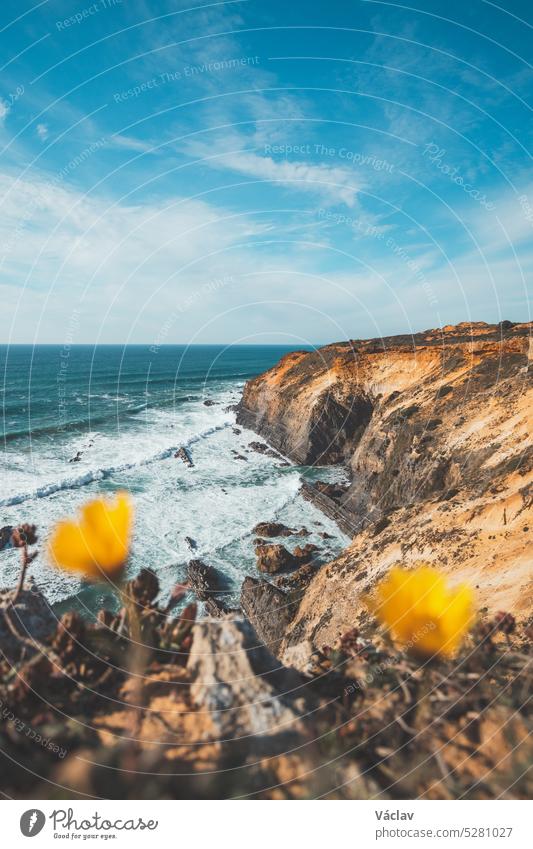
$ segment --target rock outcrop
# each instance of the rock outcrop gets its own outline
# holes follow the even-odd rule
[[[256,546],[255,551],[257,559],[257,567],[259,571],[269,574],[273,574],[282,571],[296,568],[297,561],[293,554],[282,544],[269,544],[260,544]]]
[[[183,461],[182,462],[190,468],[192,468],[194,465],[192,458],[189,451],[185,447],[181,447],[175,452],[174,457]]]
[[[252,532],[258,536],[269,537],[290,536],[296,533],[296,531],[279,522],[261,522],[253,528]]]
[[[11,546],[11,535],[13,530],[13,526],[5,526],[0,528],[0,551]]]
[[[259,542],[255,549],[257,560],[257,567],[259,571],[269,574],[273,574],[296,569],[300,566],[315,560],[320,548],[312,543],[308,543],[303,546],[296,546],[292,553],[284,546],[280,544],[266,543]]]
[[[289,596],[281,590],[266,581],[246,576],[241,589],[241,606],[245,615],[252,625],[262,643],[268,647],[271,653],[277,656],[282,642],[295,612],[294,604]]]
[[[220,591],[224,588],[224,583],[220,574],[215,568],[198,559],[194,559],[189,562],[187,570],[187,580],[199,600],[205,600],[214,594]]]
[[[257,441],[253,441],[249,443],[248,448],[255,452],[263,455],[280,459],[279,454],[266,444]],[[237,410],[239,409],[239,405],[237,405]]]
[[[241,749],[239,757],[244,757],[243,749],[257,756],[271,757],[309,741],[309,729],[301,718],[313,705],[305,680],[293,670],[282,667],[265,647],[259,644],[255,633],[247,622],[222,620],[197,625],[187,666],[192,680],[190,695],[193,705],[210,714],[215,729],[215,740],[226,740],[226,757],[230,748]]]
[[[239,614],[240,612],[238,608],[231,608],[218,598],[210,596],[205,602],[205,606],[204,607],[206,616],[214,618],[221,618],[228,615],[233,617]]]
[[[466,580],[476,588],[479,606],[491,610],[506,609],[524,617],[531,612],[531,539],[533,484],[531,361],[531,324],[504,323],[494,326],[479,322],[446,327],[418,334],[330,345],[316,351],[289,353],[271,370],[246,384],[237,422],[252,429],[299,464],[344,464],[352,478],[348,488],[334,493],[330,487],[306,487],[306,494],[353,536],[352,544],[338,559],[323,567],[313,580],[289,629],[288,644],[309,637],[318,645],[328,643],[365,615],[365,599],[376,581],[393,563],[435,562],[455,580]]]

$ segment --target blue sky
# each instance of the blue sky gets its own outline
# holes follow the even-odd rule
[[[3,0],[0,23],[3,64],[0,80],[0,308],[3,342],[312,343],[413,331],[465,320],[530,320],[528,293],[533,262],[533,179],[531,169],[531,54],[533,9],[527,0],[506,0],[505,7],[485,0],[417,0],[419,6],[373,0],[283,3],[278,0],[204,4],[194,0],[40,0]]]

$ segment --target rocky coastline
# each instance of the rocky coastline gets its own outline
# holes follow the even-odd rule
[[[266,520],[254,527],[257,571],[243,580],[239,611],[226,605],[224,576],[199,558],[190,560],[185,581],[163,598],[156,574],[146,569],[127,584],[120,611],[101,610],[93,623],[70,611],[58,619],[34,585],[0,594],[0,757],[5,777],[3,791],[16,798],[94,798],[470,798],[529,798],[532,789],[524,766],[530,757],[531,714],[523,694],[531,685],[531,528],[533,500],[531,425],[531,324],[490,326],[479,321],[405,337],[334,344],[318,351],[290,353],[268,372],[248,382],[237,410],[237,425],[253,429],[265,442],[252,441],[249,449],[297,463],[344,466],[350,475],[348,484],[305,483],[301,492],[352,538],[348,548],[327,563],[320,547],[308,541],[309,529]],[[391,643],[369,614],[368,599],[377,580],[394,564],[408,566],[422,559],[437,564],[451,581],[466,581],[476,588],[478,619],[459,657],[424,665]],[[0,533],[1,545],[11,546],[13,528]],[[47,744],[35,747],[36,731]]]
[[[503,322],[496,326],[476,321],[408,336],[340,343],[311,352],[289,353],[275,368],[247,383],[237,413],[238,424],[251,428],[294,462],[319,465],[344,464],[351,480],[346,488],[304,484],[304,494],[352,538],[352,543],[337,559],[322,567],[306,591],[281,647],[281,657],[292,658],[298,646],[332,641],[355,622],[361,624],[367,615],[365,600],[378,578],[395,562],[406,565],[421,560],[435,563],[455,580],[469,580],[476,588],[479,607],[491,612],[506,608],[526,622],[533,612],[531,573],[531,511],[533,500],[532,391],[531,387],[532,325]]]

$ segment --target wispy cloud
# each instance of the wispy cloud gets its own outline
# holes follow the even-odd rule
[[[110,143],[115,146],[123,149],[141,153],[153,153],[155,145],[128,135],[115,133],[110,139]]]
[[[222,157],[207,159],[206,163],[212,167],[226,169],[256,179],[281,184],[297,191],[311,192],[322,196],[332,203],[343,203],[349,207],[354,207],[360,186],[354,171],[337,167],[332,167],[322,164],[314,164],[303,161],[287,160],[277,161],[270,157],[243,151],[226,154]]]

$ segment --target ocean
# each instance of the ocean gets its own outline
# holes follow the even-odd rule
[[[56,607],[73,606],[91,617],[101,605],[115,605],[114,593],[104,585],[92,586],[51,566],[45,559],[45,542],[55,522],[74,513],[86,500],[121,489],[130,491],[135,505],[135,531],[128,571],[132,576],[142,567],[150,567],[157,573],[164,593],[184,577],[188,561],[195,556],[222,570],[228,583],[227,604],[237,604],[242,579],[248,574],[257,576],[252,531],[257,522],[277,519],[296,529],[306,526],[313,533],[304,540],[320,545],[326,560],[335,555],[349,542],[336,525],[298,494],[303,479],[342,480],[342,469],[285,466],[278,459],[250,451],[248,443],[259,438],[251,431],[238,427],[231,406],[239,401],[245,381],[267,370],[292,348],[277,346],[88,346],[0,346],[0,407],[2,415],[2,451],[0,455],[0,527],[28,522],[38,525],[40,554],[30,568],[36,584]],[[1,586],[12,586],[18,577],[18,552],[6,549],[0,552]],[[189,450],[195,466],[191,469],[173,455],[182,445]],[[324,530],[333,537],[325,541],[317,534]],[[197,543],[192,553],[186,537]]]

